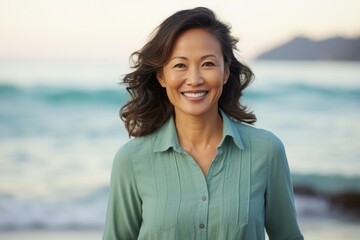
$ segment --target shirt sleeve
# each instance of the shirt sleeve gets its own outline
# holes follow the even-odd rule
[[[131,156],[128,148],[123,147],[118,150],[115,156],[113,163],[111,174],[108,206],[103,236],[103,240],[118,240],[122,239],[127,240],[137,239],[141,223],[141,199],[138,192],[134,170],[130,157]]]
[[[271,134],[269,143],[270,149],[270,162],[265,204],[265,226],[270,240],[284,239],[291,240],[302,240],[303,238],[298,226],[296,212],[294,202],[293,189],[290,177],[290,173],[286,155],[284,147],[281,141],[275,136]]]

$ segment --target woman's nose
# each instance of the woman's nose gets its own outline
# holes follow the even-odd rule
[[[200,70],[194,67],[195,68],[190,68],[187,76],[186,83],[186,84],[194,86],[201,85],[204,81],[202,74]]]

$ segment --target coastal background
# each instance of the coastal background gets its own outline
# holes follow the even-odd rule
[[[124,87],[118,84],[122,76],[129,71],[128,55],[140,47],[152,29],[165,17],[179,9],[203,5],[211,7],[225,20],[231,23],[235,34],[240,37],[240,58],[254,71],[256,79],[246,92],[243,100],[256,113],[258,120],[255,126],[270,130],[280,137],[285,144],[296,194],[295,198],[301,227],[306,239],[357,239],[360,232],[359,194],[360,190],[360,130],[358,124],[360,117],[360,61],[335,61],[331,59],[309,60],[277,59],[262,59],[260,54],[285,46],[298,36],[306,36],[314,41],[340,35],[345,38],[357,38],[360,33],[360,19],[352,15],[358,4],[354,1],[345,1],[339,4],[327,1],[309,2],[306,8],[299,2],[290,6],[288,2],[276,1],[272,6],[274,12],[268,16],[267,5],[231,1],[210,1],[202,5],[200,1],[190,3],[186,1],[167,7],[160,0],[150,7],[158,8],[158,15],[144,11],[148,3],[131,4],[127,7],[115,1],[105,3],[98,1],[65,1],[61,4],[36,0],[31,7],[25,0],[1,1],[0,17],[0,130],[0,239],[99,239],[103,228],[106,208],[110,169],[115,151],[129,138],[118,115],[119,109],[128,96]],[[298,13],[309,18],[313,26],[291,21],[301,9],[309,13]],[[150,19],[146,24],[127,14],[136,10],[142,14],[141,19]],[[336,25],[328,16],[338,16]],[[272,31],[264,30],[263,26],[271,27]],[[319,11],[327,7],[327,12]],[[281,21],[288,19],[287,25]]]

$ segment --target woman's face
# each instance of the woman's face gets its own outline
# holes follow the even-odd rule
[[[175,43],[172,51],[168,60],[161,71],[157,73],[157,77],[161,85],[166,88],[167,95],[170,101],[173,105],[177,116],[181,114],[196,116],[209,116],[212,114],[218,114],[218,101],[222,93],[223,87],[229,76],[229,68],[225,66],[223,56],[221,49],[220,42],[211,34],[207,30],[200,29],[190,29],[179,35]]]

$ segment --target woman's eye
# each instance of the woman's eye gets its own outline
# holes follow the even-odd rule
[[[203,66],[207,67],[211,67],[216,65],[212,62],[206,62],[202,64],[204,65]]]
[[[174,67],[175,68],[185,68],[186,66],[186,65],[182,63],[177,63],[179,64],[175,64]]]

